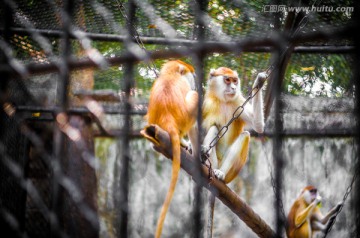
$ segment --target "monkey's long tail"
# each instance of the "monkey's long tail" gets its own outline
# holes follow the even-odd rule
[[[180,141],[179,134],[174,130],[170,131],[169,132],[170,138],[172,145],[173,160],[172,163],[172,174],[169,188],[164,202],[161,211],[160,216],[158,220],[155,238],[160,238],[161,235],[164,222],[170,203],[172,199],[178,178],[180,167]]]

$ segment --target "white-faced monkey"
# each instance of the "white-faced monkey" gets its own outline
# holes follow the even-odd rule
[[[261,88],[252,100],[252,104],[247,103],[240,117],[231,124],[225,134],[218,142],[215,147],[209,151],[210,158],[216,177],[227,183],[231,182],[238,174],[247,160],[250,136],[249,132],[243,130],[246,123],[259,133],[262,133],[264,129],[264,123],[262,93]],[[207,132],[203,144],[203,150],[208,150],[210,144],[222,126],[224,126],[233,116],[236,109],[246,101],[241,93],[240,88],[240,82],[237,72],[225,67],[221,67],[215,70],[211,70],[206,93],[204,97],[203,110],[203,127]],[[254,87],[264,82],[268,76],[264,73],[259,73],[254,83]]]

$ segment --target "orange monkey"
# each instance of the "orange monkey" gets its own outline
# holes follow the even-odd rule
[[[321,201],[321,197],[319,194],[317,189],[313,186],[306,186],[301,192],[298,198],[294,202],[288,215],[288,221],[287,234],[288,238],[312,238],[316,231],[326,231],[328,228],[330,218],[340,209],[342,203],[339,203],[333,208],[324,216],[322,214],[318,206],[317,206]]]
[[[194,151],[197,147],[197,131],[194,125],[196,120],[198,107],[198,95],[195,88],[194,68],[190,65],[179,60],[166,62],[162,68],[159,76],[154,83],[151,90],[147,115],[146,116],[148,124],[156,124],[169,133],[172,145],[173,158],[172,167],[172,175],[168,192],[159,217],[155,237],[157,238],[161,236],[162,229],[166,214],[168,209],[174,192],[178,177],[180,168],[180,145],[188,146],[183,137],[188,133]]]

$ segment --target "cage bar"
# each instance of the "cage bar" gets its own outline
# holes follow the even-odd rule
[[[358,85],[359,71],[357,65],[359,61],[359,41],[357,36],[352,43],[339,45],[333,44],[327,45],[327,42],[352,38],[353,32],[358,30],[359,18],[356,14],[357,24],[351,24],[329,29],[303,33],[290,37],[291,29],[280,30],[279,14],[275,14],[277,32],[271,36],[250,37],[235,41],[207,40],[205,36],[207,24],[202,17],[202,13],[207,12],[208,0],[197,0],[194,9],[194,31],[196,39],[143,36],[138,37],[144,44],[156,46],[167,46],[167,50],[156,50],[137,55],[131,53],[132,44],[136,42],[135,25],[141,16],[136,14],[137,10],[133,0],[129,0],[126,7],[126,35],[117,32],[113,34],[86,32],[79,31],[86,39],[101,42],[113,42],[125,45],[125,52],[114,57],[104,58],[109,66],[123,66],[124,74],[124,83],[121,88],[125,94],[123,108],[104,107],[104,113],[108,115],[123,115],[124,123],[122,129],[108,130],[102,126],[102,122],[85,107],[73,107],[69,105],[68,89],[71,72],[78,69],[101,68],[101,66],[89,58],[75,59],[71,47],[74,39],[79,40],[73,25],[78,12],[72,13],[78,4],[84,4],[85,11],[91,12],[93,6],[89,5],[83,1],[62,1],[60,5],[52,4],[55,8],[63,4],[63,9],[58,13],[59,20],[63,22],[61,30],[19,27],[22,14],[26,17],[26,10],[16,7],[23,2],[7,0],[0,10],[3,20],[0,29],[0,76],[0,157],[14,159],[14,167],[11,173],[6,172],[23,186],[22,191],[24,197],[36,194],[37,190],[31,187],[30,179],[26,172],[26,166],[19,159],[29,159],[30,144],[40,140],[40,137],[33,136],[29,126],[33,123],[50,123],[55,124],[53,140],[54,144],[52,155],[43,150],[43,144],[31,145],[40,151],[44,161],[49,160],[52,173],[52,203],[50,212],[44,209],[44,217],[49,218],[51,228],[50,232],[52,237],[80,236],[85,234],[71,233],[70,228],[76,222],[90,225],[86,237],[97,237],[99,231],[95,202],[88,198],[96,192],[89,187],[96,185],[94,170],[90,169],[86,174],[89,181],[80,181],[79,189],[81,200],[70,196],[63,201],[63,194],[71,192],[68,181],[76,182],[76,168],[83,166],[84,160],[91,158],[94,137],[112,137],[121,141],[120,147],[121,155],[117,170],[120,180],[116,185],[117,208],[116,227],[118,237],[129,237],[131,214],[129,196],[131,172],[130,140],[140,137],[139,131],[134,130],[131,123],[133,116],[146,115],[146,110],[135,110],[135,105],[131,102],[130,92],[135,80],[135,65],[141,62],[157,59],[192,57],[199,79],[197,84],[200,97],[198,123],[199,129],[201,124],[202,87],[204,78],[205,58],[213,53],[273,53],[276,64],[268,90],[267,107],[267,116],[272,105],[274,112],[274,131],[268,131],[261,135],[252,132],[251,137],[268,137],[273,139],[273,152],[275,171],[275,199],[276,235],[282,236],[285,225],[282,200],[285,161],[282,149],[284,139],[289,137],[334,138],[355,137],[359,148],[359,131],[352,128],[337,128],[320,130],[298,129],[285,131],[282,119],[283,103],[281,99],[283,79],[290,55],[295,53],[302,54],[342,54],[355,56],[353,83],[355,84],[355,116],[359,122],[359,94]],[[8,97],[11,83],[25,81],[34,76],[44,75],[52,72],[59,73],[57,83],[59,87],[57,106],[34,105],[26,103],[14,103]],[[26,37],[37,34],[63,42],[60,57],[54,58],[45,63],[34,62],[17,65],[13,62],[18,57],[7,53],[14,35]],[[20,211],[11,211],[3,201],[5,195],[0,192],[0,225],[16,237],[25,237],[27,230],[25,212],[26,201],[21,201]],[[203,235],[201,189],[200,185],[196,190],[193,211],[189,223],[193,224],[192,232],[195,238]],[[5,149],[9,139],[8,126],[9,111],[5,110],[7,105],[16,112],[10,117],[12,128],[15,127],[17,135],[21,135],[17,145],[21,144],[23,150],[17,158],[12,158],[12,151]],[[68,125],[81,132],[81,146],[73,141],[69,140],[62,130],[59,121],[58,115],[66,115]],[[64,215],[62,211],[69,212],[70,200],[80,207],[78,212],[83,218],[70,218]],[[73,158],[73,169],[70,174],[65,174],[64,163]],[[1,162],[0,171],[4,171],[13,163]],[[201,165],[198,157],[193,165],[201,172]],[[260,223],[266,228],[267,234],[274,235],[268,225]],[[31,95],[25,85],[22,90],[29,99]],[[194,180],[200,180],[202,173],[194,173]],[[41,207],[45,205],[39,198],[34,203]],[[246,223],[256,226],[256,218]],[[326,42],[324,44],[312,45],[314,41]],[[359,200],[359,189],[355,189],[357,201]],[[98,130],[92,130],[91,125],[96,123]],[[288,51],[285,57],[281,56],[284,50]],[[32,115],[40,112],[42,115],[38,117]],[[14,176],[19,169],[21,176]],[[357,173],[360,165],[357,157],[357,164]],[[88,183],[84,189],[81,182]],[[354,216],[358,221],[358,211]],[[9,220],[15,222],[9,226]],[[245,214],[238,213],[239,218]],[[356,224],[357,232],[360,224]],[[45,0],[42,4],[50,3]]]

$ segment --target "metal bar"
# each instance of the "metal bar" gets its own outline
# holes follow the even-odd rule
[[[305,137],[312,138],[346,138],[360,135],[359,133],[354,131],[354,129],[344,129],[342,130],[285,130],[281,133],[279,133],[282,137],[291,138]],[[105,134],[100,131],[94,131],[94,136],[101,137],[120,137],[124,135],[124,132],[121,130],[107,130],[107,134]],[[274,133],[266,132],[262,134],[259,134],[251,130],[250,133],[251,137],[260,138],[267,137],[271,138],[275,137]],[[137,138],[141,138],[140,129],[138,130],[133,130],[131,133],[131,137]]]
[[[116,66],[128,62],[129,60],[135,63],[146,60],[153,59],[151,60],[157,59],[178,58],[188,56],[201,51],[206,54],[213,53],[226,53],[230,52],[235,53],[246,52],[258,47],[262,48],[267,47],[273,48],[280,39],[275,37],[271,39],[245,39],[238,42],[205,42],[200,46],[189,49],[186,48],[182,49],[174,49],[159,51],[151,51],[140,56],[136,56],[127,52],[121,56],[106,58],[106,60],[110,66]],[[336,31],[329,32],[325,31],[321,32],[309,33],[293,37],[292,43],[298,43],[310,42],[318,40],[337,39],[345,39],[351,37],[351,31],[356,30],[349,26]],[[60,71],[57,61],[46,64],[30,63],[26,65],[27,72],[31,75],[35,74],[55,72]],[[69,60],[69,66],[71,70],[78,69],[82,69],[91,67],[95,68],[99,66],[90,59],[81,59],[77,60]],[[18,73],[9,66],[0,66],[0,71],[8,71],[15,75]],[[310,51],[303,49],[301,51],[310,53]]]
[[[44,164],[49,168],[53,168],[53,156],[48,153],[47,145],[43,142],[43,138],[42,138],[32,129],[25,123],[23,123],[15,116],[13,116],[14,124],[15,122],[19,128],[21,125],[21,131],[25,138],[31,142],[35,149],[42,156],[39,156]],[[47,221],[57,222],[54,212],[50,212],[44,202],[39,195],[38,191],[31,182],[31,180],[24,180],[22,176],[15,170],[16,173],[13,173],[13,166],[10,166],[13,174],[34,202],[36,207],[38,208]],[[62,188],[71,196],[76,206],[80,209],[80,213],[88,218],[88,220],[94,225],[96,221],[93,220],[94,216],[91,210],[87,209],[84,200],[82,193],[77,186],[73,183],[70,187],[65,181],[71,179],[65,175],[62,175],[61,184]],[[68,237],[63,231],[59,229],[59,237]],[[7,158],[7,162],[3,163],[7,167],[11,161]],[[78,191],[74,196],[73,191]],[[2,145],[0,142],[0,147]],[[30,187],[27,185],[31,185]]]
[[[30,163],[30,141],[27,139],[22,134],[21,138],[21,142],[20,145],[23,144],[21,149],[22,151],[21,155],[23,156],[24,164],[23,162],[24,167],[23,171],[24,171],[23,179],[24,177],[25,179],[29,178]],[[25,188],[21,195],[21,202],[20,206],[23,213],[19,223],[20,223],[20,228],[21,232],[26,232],[26,219],[28,219],[26,216],[27,201],[27,197],[28,195],[26,190]]]
[[[317,46],[295,46],[293,53],[330,53],[343,54],[352,53],[354,50],[354,46],[344,45],[337,46],[329,45],[321,45]],[[194,46],[198,45],[196,40],[191,40],[178,38],[178,39],[158,37],[143,37],[138,38],[145,44],[172,45]],[[29,29],[23,28],[10,28],[10,31],[15,34],[26,36],[32,33],[36,33],[48,37],[53,37],[58,38],[63,36],[63,32],[58,30]],[[93,40],[98,41],[121,42],[125,41],[126,36],[122,35],[113,34],[93,33],[84,33],[85,37]],[[243,52],[271,52],[273,48],[269,47],[255,47],[247,49]],[[216,43],[216,41],[204,41],[203,44],[211,44]],[[68,35],[73,39],[78,39],[72,32]],[[0,29],[0,33],[4,31],[4,29]],[[236,41],[227,43],[234,44]]]
[[[342,130],[284,130],[280,135],[284,138],[301,138],[305,137],[312,138],[347,138],[357,136],[360,134],[353,129],[344,129]],[[93,129],[93,135],[96,137],[112,138],[116,138],[123,137],[126,133],[121,129],[115,129],[103,131],[99,129]],[[274,133],[268,132],[262,133],[264,134],[259,134],[253,131],[250,131],[250,136],[256,138],[260,138],[267,137],[272,138],[275,136]],[[130,139],[138,138],[144,138],[140,133],[140,129],[136,129],[138,130],[132,130],[129,134]],[[30,118],[26,120],[35,121],[53,121],[48,119],[42,119]]]
[[[276,214],[275,212],[276,222],[276,233],[278,237],[281,237],[283,231],[283,227],[284,222],[282,216],[281,210],[282,204],[282,185],[283,175],[282,173],[284,161],[283,162],[282,145],[282,137],[281,133],[283,130],[283,124],[282,120],[281,111],[282,103],[280,98],[281,94],[281,89],[280,68],[276,67],[274,71],[274,76],[272,79],[278,81],[273,84],[275,85],[272,92],[275,96],[274,101],[274,125],[275,125],[273,141],[273,152],[275,176],[275,208]],[[281,58],[278,58],[280,63]]]
[[[76,130],[78,130],[80,135],[76,140],[72,139],[68,136],[66,140],[66,146],[64,150],[66,154],[64,166],[64,171],[68,177],[72,180],[72,183],[76,186],[79,193],[82,194],[82,204],[80,208],[76,202],[74,198],[66,195],[64,201],[65,205],[64,224],[65,231],[72,237],[85,238],[99,238],[99,218],[97,213],[98,209],[97,198],[97,186],[96,171],[93,165],[96,163],[93,136],[90,120],[84,116],[74,115],[70,115],[68,121],[68,125]],[[71,229],[74,223],[79,227],[86,227],[86,229]]]
[[[274,201],[275,219],[275,227],[276,237],[282,237],[283,225],[283,220],[281,216],[281,212],[282,198],[281,194],[282,186],[282,169],[283,165],[282,150],[282,138],[279,132],[282,132],[283,128],[281,109],[281,87],[282,83],[281,74],[281,64],[284,57],[281,56],[285,46],[287,42],[281,39],[279,45],[274,53],[273,58],[273,62],[275,62],[275,67],[273,71],[271,76],[271,80],[269,89],[265,95],[265,106],[267,109],[274,99],[273,108],[274,106],[274,134],[272,146],[273,155],[273,159],[275,179],[274,184],[275,188],[274,192],[275,197]],[[280,33],[280,13],[273,13],[275,29]],[[278,4],[278,0],[274,0],[274,4]],[[268,116],[265,110],[265,118]],[[270,98],[267,97],[269,92]]]
[[[262,39],[258,40],[250,39],[245,40],[237,43],[227,43],[217,42],[199,45],[195,48],[190,49],[186,48],[178,49],[174,49],[158,51],[149,51],[148,53],[144,53],[142,56],[138,56],[131,54],[127,52],[120,56],[107,58],[105,59],[109,66],[116,66],[131,61],[135,63],[151,59],[158,59],[179,58],[187,56],[190,56],[199,52],[204,52],[205,54],[212,53],[224,53],[229,52],[238,53],[242,52],[247,49],[257,46],[265,46],[267,47],[276,45],[276,41],[269,39]],[[29,63],[26,67],[29,74],[47,73],[59,71],[58,62],[50,62],[52,63],[45,64]],[[70,69],[80,69],[92,67],[98,67],[95,63],[89,59],[70,60]],[[6,69],[11,71],[11,68]]]
[[[56,107],[50,107],[30,106],[17,106],[16,109],[17,112],[21,112],[38,113],[36,112],[43,113],[55,113],[59,111],[61,107],[54,106]],[[144,115],[148,112],[146,110],[134,110],[133,108],[129,111],[124,110],[126,109],[120,108],[116,108],[108,107],[104,106],[104,113],[107,114],[124,114],[128,113],[131,115]],[[83,107],[71,108],[71,107],[66,110],[67,113],[72,114],[88,114],[92,112],[88,109]],[[147,108],[147,103],[146,105],[144,104],[145,109]]]
[[[355,48],[354,46],[334,46],[328,45],[330,46],[295,46],[293,50],[293,53],[314,54],[349,54],[354,52]]]
[[[275,138],[276,134],[277,134],[282,137],[293,138],[301,137],[320,138],[334,138],[351,137],[359,134],[360,133],[353,130],[355,129],[351,128],[346,128],[342,129],[316,129],[308,130],[304,129],[296,130],[297,129],[293,130],[292,129],[288,130],[285,129],[281,132],[264,132],[264,133],[260,135],[255,132],[250,132],[252,136],[257,137],[262,137],[262,136]]]
[[[205,78],[204,68],[204,58],[206,55],[204,51],[199,51],[192,57],[194,62],[197,78],[197,89],[199,98],[198,105],[198,113],[197,120],[198,136],[197,141],[199,142],[196,149],[193,150],[198,152],[195,156],[195,168],[196,166],[195,180],[199,179],[203,176],[201,166],[201,148],[202,122],[202,111],[203,93],[203,89],[202,84]],[[205,39],[205,34],[206,24],[204,21],[204,15],[206,14],[208,5],[208,0],[196,0],[194,3],[194,13],[195,17],[194,28],[194,35],[196,39],[195,48],[199,48],[204,43]],[[202,186],[196,184],[195,187],[194,201],[193,216],[193,232],[192,237],[199,238],[204,236],[204,225],[202,221],[203,212],[202,214],[203,207],[202,196]]]
[[[54,143],[53,149],[54,157],[52,163],[53,174],[52,185],[52,194],[51,209],[57,218],[50,220],[51,237],[59,237],[59,233],[60,234],[58,225],[62,219],[62,202],[61,195],[62,191],[59,184],[62,174],[62,161],[66,155],[64,148],[65,140],[64,134],[63,134],[58,126],[54,126],[54,138],[53,136]],[[59,70],[60,76],[60,80],[58,89],[58,93],[59,113],[63,113],[67,110],[69,102],[67,91],[70,79],[70,74],[69,61],[71,57],[71,44],[69,34],[71,26],[71,14],[73,7],[72,5],[73,1],[69,0],[65,0],[63,3],[64,12],[67,14],[63,14],[61,19],[63,28],[62,47],[62,52],[60,65]]]
[[[4,103],[8,100],[7,96],[8,84],[10,77],[9,72],[4,71],[0,70],[0,134],[0,147],[6,144],[7,137],[6,139],[7,132],[9,129],[5,126],[7,125],[6,121],[7,115],[4,109]],[[2,24],[4,24],[4,32],[1,36],[8,45],[10,43],[11,33],[10,27],[13,22],[13,12],[11,8],[7,2],[3,2],[2,7],[3,13],[0,15]],[[1,210],[0,215],[0,227],[3,227],[2,232],[7,235],[11,237],[16,237],[22,232],[16,230],[16,226],[14,227],[9,226],[9,220],[4,214],[10,213],[14,213],[14,211],[7,211],[8,208],[2,197],[0,197],[0,206]],[[9,60],[6,56],[4,51],[0,50],[0,64],[5,65],[9,64]],[[19,217],[15,217],[13,224],[15,223],[22,230],[24,224],[18,224],[22,222]],[[7,191],[8,184],[1,184],[0,189],[3,191]],[[1,150],[0,157],[3,165],[5,156]],[[4,174],[4,169],[0,168],[1,173]],[[25,213],[25,209],[23,212]],[[4,181],[1,182],[4,183]]]
[[[125,93],[125,113],[123,130],[124,134],[121,139],[122,143],[121,171],[120,176],[120,198],[118,206],[122,208],[119,212],[119,220],[119,237],[123,237],[125,238],[129,236],[128,226],[129,216],[129,193],[130,159],[131,161],[130,152],[130,145],[129,147],[130,139],[129,135],[131,131],[131,117],[130,112],[132,108],[130,100],[130,91],[133,85],[134,77],[134,62],[130,60],[126,60],[124,67],[124,76],[122,88]],[[133,0],[129,0],[127,4],[127,8],[126,25],[127,35],[125,39],[125,43],[126,51],[130,52],[130,47],[132,47],[132,41],[135,34],[134,30],[135,16],[136,8],[135,4]]]
[[[355,53],[355,57],[353,71],[354,72],[353,76],[353,80],[355,88],[355,105],[354,114],[356,121],[356,132],[359,133],[360,131],[360,38],[359,34],[354,34],[354,41],[356,45]],[[353,206],[354,206],[353,211],[353,219],[355,227],[353,237],[360,237],[360,182],[358,178],[355,182],[355,188],[352,190],[355,191]],[[360,159],[359,155],[360,141],[360,137],[358,133],[355,138],[355,143],[356,151],[355,155],[356,155],[354,164],[355,168],[354,173],[359,175],[360,171]],[[358,30],[360,26],[360,1],[353,2],[355,6],[354,17],[354,21]]]
[[[8,84],[10,77],[9,72],[1,70],[1,67],[0,69],[0,79],[1,77],[0,84],[0,141],[4,140],[5,138],[4,137],[5,133],[4,132],[6,128],[4,128],[5,123],[4,120],[6,116],[6,114],[4,110],[3,103],[6,102],[7,98],[7,90]],[[3,12],[1,21],[4,23],[5,29],[2,35],[3,38],[4,36],[4,41],[9,44],[11,36],[11,32],[10,28],[13,21],[13,13],[11,7],[7,4],[9,3],[4,3],[3,6],[4,14]],[[3,65],[7,65],[9,64],[9,60],[6,56],[4,52],[0,50],[0,64]]]

